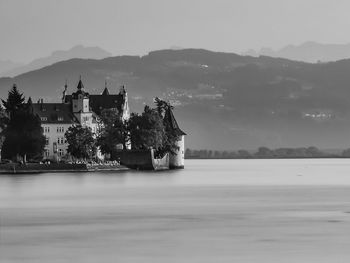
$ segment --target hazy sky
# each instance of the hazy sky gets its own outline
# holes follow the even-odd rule
[[[126,54],[146,54],[148,51],[176,46],[202,48],[220,51],[240,52],[252,48],[271,47],[276,49],[288,44],[299,44],[309,40],[325,43],[350,43],[350,1],[345,0],[201,0],[16,0],[0,0],[0,60],[8,59],[26,62],[35,58],[49,55],[53,50],[68,49],[75,45],[99,46],[111,52],[115,55]]]

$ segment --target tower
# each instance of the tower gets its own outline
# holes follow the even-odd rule
[[[176,145],[179,148],[172,154],[170,154],[169,159],[169,165],[170,169],[183,169],[184,167],[184,161],[185,145],[185,141],[184,143],[186,133],[181,130],[175,118],[171,109],[171,107],[168,107],[165,113],[164,120],[174,132],[178,138]]]
[[[90,111],[89,102],[89,93],[85,92],[85,89],[83,84],[81,78],[80,79],[77,86],[77,90],[76,92],[72,94],[72,110],[74,114],[82,126],[85,126],[92,127],[92,112]]]
[[[123,100],[122,107],[122,117],[121,117],[123,121],[127,121],[130,117],[130,112],[128,102],[128,96],[124,85],[122,86],[121,86],[119,94],[122,96],[122,102]]]
[[[62,94],[62,103],[66,103],[67,90],[68,86],[67,84],[67,80],[66,80],[63,93]]]

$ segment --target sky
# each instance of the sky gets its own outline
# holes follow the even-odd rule
[[[163,49],[176,46],[186,48],[203,48],[211,50],[240,53],[249,49],[259,49],[263,47],[278,49],[290,44],[300,44],[307,41],[339,44],[350,43],[350,1],[345,0],[190,0],[0,0],[0,60],[10,60],[20,62],[28,62],[36,58],[47,56],[54,50],[65,50],[79,44],[87,46],[98,46],[116,55],[143,55],[153,50]]]

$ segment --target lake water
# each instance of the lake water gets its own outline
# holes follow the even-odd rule
[[[35,263],[66,262],[84,263],[91,262],[160,262],[237,262],[241,263],[248,262],[350,262],[350,159],[305,159],[301,160],[187,160],[185,170],[165,172],[133,172],[105,173],[47,174],[20,176],[0,176],[0,262],[31,262]]]

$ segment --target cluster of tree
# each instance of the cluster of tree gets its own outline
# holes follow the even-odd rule
[[[231,159],[264,158],[314,158],[337,157],[350,157],[350,149],[345,151],[340,155],[336,155],[327,153],[322,151],[315,147],[286,148],[270,149],[266,147],[261,147],[256,151],[239,150],[237,151],[223,151],[201,150],[196,150],[186,149],[185,158],[190,159]]]
[[[4,131],[6,127],[7,117],[5,110],[2,107],[0,103],[0,161],[1,159],[1,149],[5,138],[4,135]]]
[[[345,149],[342,153],[341,156],[346,158],[350,158],[350,147],[349,149]]]
[[[106,109],[102,111],[99,117],[101,126],[95,137],[90,128],[78,125],[70,127],[67,131],[65,135],[68,145],[68,152],[74,157],[80,159],[90,159],[96,156],[97,147],[99,147],[101,153],[110,156],[110,160],[115,160],[119,149],[127,149],[130,144],[132,150],[145,150],[153,148],[156,156],[162,156],[168,152],[173,153],[177,148],[176,143],[178,137],[169,124],[165,120],[165,113],[173,108],[170,104],[156,97],[155,101],[156,105],[155,109],[145,105],[144,111],[140,114],[136,113],[132,113],[129,120],[123,121],[119,115],[112,109]]]
[[[174,153],[178,148],[176,144],[179,138],[175,130],[172,129],[171,124],[166,120],[165,116],[173,107],[167,102],[156,97],[155,100],[156,108],[151,108],[146,105],[142,114],[132,113],[130,118],[126,124],[126,129],[129,135],[132,149],[139,150],[143,150],[153,148],[155,151],[155,155],[161,157],[166,153]]]
[[[32,159],[41,159],[45,144],[45,138],[41,124],[40,118],[36,115],[33,114],[33,111],[31,97],[25,104],[25,98],[22,93],[20,93],[15,84],[12,89],[9,91],[7,100],[1,100],[5,110],[1,110],[0,117],[1,141],[3,141],[1,149],[2,158],[11,159],[20,159],[24,162],[26,162],[27,158]]]

